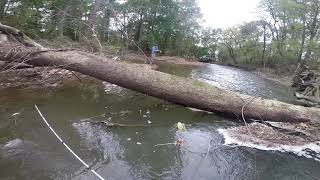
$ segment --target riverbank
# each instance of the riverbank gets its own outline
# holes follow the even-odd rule
[[[13,69],[0,71],[0,89],[13,88],[33,89],[40,88],[58,88],[66,85],[84,83],[89,83],[92,81],[98,81],[91,77],[67,70],[51,67],[29,67],[31,68]],[[142,55],[137,55],[131,52],[127,54],[127,59],[120,59],[115,50],[110,49],[106,49],[102,55],[114,61],[125,61],[129,63],[134,63],[139,65],[137,66],[143,66],[147,68],[153,69],[157,69],[158,66],[155,64],[152,65],[148,64],[144,64]],[[71,47],[76,47],[76,49],[81,49],[74,45],[71,45]],[[48,47],[54,48],[58,48],[52,45]],[[64,48],[66,47],[59,47]]]
[[[67,83],[78,83],[82,81],[86,81],[88,79],[94,79],[84,75],[66,70],[54,68],[44,68],[39,67],[35,68],[18,69],[0,72],[0,89],[15,87],[26,88],[38,88],[45,87],[51,88],[60,87]],[[103,54],[111,60],[118,61],[123,61],[129,63],[137,64],[140,66],[144,66],[151,69],[158,69],[159,66],[168,64],[180,66],[191,67],[189,68],[206,66],[208,64],[192,60],[187,60],[183,58],[179,57],[162,56],[156,57],[153,64],[145,64],[149,57],[137,52],[128,51],[123,57],[119,57],[116,53],[112,51],[108,51],[108,54]],[[286,86],[290,86],[292,78],[288,75],[278,74],[275,70],[269,69],[258,68],[256,69],[246,70],[265,78]],[[242,69],[242,68],[236,67]]]
[[[293,75],[289,73],[279,73],[276,69],[266,68],[258,68],[254,66],[250,65],[244,65],[240,64],[238,65],[222,63],[217,63],[215,64],[226,66],[228,66],[249,71],[264,78],[271,80],[278,83],[289,87],[290,85],[291,87]]]
[[[288,74],[280,74],[276,72],[277,71],[269,68],[258,68],[252,71],[253,73],[263,77],[267,79],[271,80],[286,86],[291,86],[292,82],[292,80],[293,76]]]
[[[74,74],[70,71],[53,68],[45,68],[38,67],[34,68],[18,69],[8,70],[0,72],[0,89],[11,88],[26,88],[30,89],[35,88],[50,88],[62,86],[64,80],[73,81],[78,79],[81,74]]]
[[[153,59],[153,66],[163,64],[170,64],[186,66],[194,67],[198,67],[205,66],[205,63],[203,63],[193,60],[188,60],[184,58],[175,56],[159,56]],[[146,63],[149,59],[150,61],[150,57],[147,56],[137,52],[128,52],[124,57],[124,61],[131,63],[136,63],[141,64]]]
[[[292,80],[292,75],[286,74],[281,74],[276,71],[276,70],[268,68],[256,68],[249,66],[240,66],[242,65],[237,66],[222,64],[217,63],[218,65],[234,67],[235,68],[241,69],[252,72],[253,73],[262,77],[273,81],[286,86],[291,86]],[[185,66],[192,66],[199,67],[204,66],[207,64],[197,61],[187,60],[183,58],[179,57],[160,56],[156,58],[156,64],[167,63]]]

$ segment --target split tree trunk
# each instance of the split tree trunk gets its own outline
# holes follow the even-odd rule
[[[104,57],[76,50],[44,50],[43,47],[40,51],[29,47],[22,47],[18,48],[15,44],[7,42],[0,44],[0,60],[8,61],[12,61],[26,57],[28,58],[27,64],[38,66],[56,66],[73,71],[76,71],[96,78],[105,81],[152,96],[178,104],[199,109],[227,115],[241,117],[242,112],[246,118],[250,118],[283,122],[308,122],[306,121],[320,122],[320,109],[303,107],[289,104],[277,101],[258,98],[254,98],[250,96],[224,90],[218,88],[199,81],[180,77],[156,71],[137,65],[113,61]]]

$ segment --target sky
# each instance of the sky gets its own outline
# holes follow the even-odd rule
[[[246,22],[258,19],[258,15],[256,12],[256,7],[258,6],[259,0],[198,0],[205,22],[203,24],[207,27],[220,28],[224,28],[229,27]]]

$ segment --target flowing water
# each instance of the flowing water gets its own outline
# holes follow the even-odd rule
[[[253,148],[225,145],[225,139],[217,130],[239,125],[234,121],[208,113],[193,110],[166,102],[106,83],[94,82],[90,84],[70,85],[61,88],[52,90],[48,89],[28,90],[18,89],[0,90],[0,179],[96,179],[96,177],[76,160],[54,136],[44,124],[34,109],[36,103],[51,125],[73,150],[101,175],[107,179],[244,179],[320,179],[320,163],[314,159],[296,155],[292,153],[276,151],[265,151]],[[276,99],[287,102],[293,102],[294,98],[290,89],[245,71],[237,69],[215,65],[208,65],[196,68],[162,65],[159,70],[180,76],[191,77],[224,88],[252,95]],[[138,126],[134,127],[108,128],[96,122],[107,119],[102,115],[107,112],[107,118],[111,117],[113,122]],[[174,127],[178,121],[186,124],[187,131],[179,131]],[[179,149],[174,145],[154,145],[172,143],[179,139],[183,141]]]

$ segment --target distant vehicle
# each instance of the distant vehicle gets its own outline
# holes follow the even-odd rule
[[[212,56],[208,55],[205,55],[199,58],[200,63],[201,62],[206,62],[206,63],[214,61],[214,58]]]

